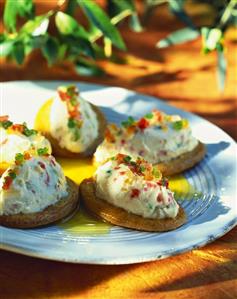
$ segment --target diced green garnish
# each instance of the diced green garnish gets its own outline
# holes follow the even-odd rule
[[[23,134],[28,137],[34,135],[38,134],[37,133],[37,131],[33,129],[29,129],[26,124],[27,123],[23,123]]]
[[[23,130],[23,134],[28,137],[34,135],[38,134],[37,133],[37,131],[33,129],[30,129],[26,128]]]
[[[111,174],[112,171],[111,170],[107,170],[106,173]]]
[[[80,133],[78,129],[76,128],[74,132],[74,141],[78,141],[80,138]]]
[[[173,122],[172,126],[174,130],[178,130],[177,131],[182,129],[183,127],[183,122],[184,121],[181,120]]]
[[[75,85],[69,85],[71,86],[67,86],[66,89],[67,94],[72,97],[72,96],[77,95],[77,89]]]
[[[22,163],[24,160],[24,155],[20,153],[17,153],[15,156],[15,161],[19,163]]]
[[[173,122],[172,127],[173,125],[173,129],[178,130],[180,130],[188,127],[189,125],[189,123],[187,119],[183,119],[175,122]]]
[[[124,158],[124,162],[129,163],[130,162],[132,158],[129,156],[125,156]]]
[[[12,125],[13,123],[10,121],[5,121],[1,123],[1,126],[5,129],[6,129]]]
[[[76,121],[74,119],[70,118],[69,117],[68,122],[67,124],[69,128],[75,128],[76,126]]]
[[[11,171],[7,174],[13,179],[17,178],[16,177],[16,173],[12,171]]]
[[[48,148],[46,147],[42,148],[37,149],[37,152],[39,156],[42,156],[48,154]]]
[[[121,122],[121,125],[126,128],[133,125],[135,122],[134,118],[130,116],[129,116],[127,120],[128,121],[125,121]]]
[[[148,205],[148,209],[152,210],[153,209],[153,205],[149,203],[148,203],[147,207]]]
[[[77,103],[77,98],[76,97],[72,97],[70,100],[71,105],[73,106],[77,106],[78,102]]]
[[[158,168],[154,166],[152,172],[152,173],[155,178],[160,178],[161,177],[161,173]]]
[[[153,113],[149,113],[144,116],[144,117],[148,119],[152,119],[153,117]]]
[[[140,167],[140,171],[143,172],[144,172],[146,168],[142,165]]]

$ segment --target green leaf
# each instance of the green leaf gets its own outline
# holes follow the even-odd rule
[[[118,48],[122,50],[125,50],[126,48],[122,38],[119,32],[116,27],[112,24],[109,18],[101,8],[94,2],[89,0],[85,0],[83,1],[77,0],[79,4],[87,16],[90,20],[106,37],[110,39],[113,44],[114,45]]]
[[[130,26],[133,30],[137,32],[141,32],[143,29],[140,22],[137,14],[135,5],[133,0],[108,0],[108,10],[109,14],[111,17],[115,17],[121,14],[121,15],[126,13],[126,12],[130,15]]]
[[[16,30],[16,26],[17,16],[32,18],[34,15],[34,6],[32,0],[19,0],[15,1],[11,0],[6,0],[4,11],[3,19],[4,25],[7,30],[11,32],[15,32]]]
[[[46,42],[48,37],[46,36],[48,35],[40,35],[38,36],[31,36],[29,39],[28,44],[33,48],[31,49],[35,49],[43,47],[43,46]]]
[[[12,52],[15,40],[4,40],[0,42],[0,57],[5,57],[7,56]]]
[[[82,58],[79,58],[75,63],[75,68],[76,72],[83,76],[100,76],[104,74],[104,71],[99,67],[97,65],[90,62]]]
[[[76,36],[68,35],[63,38],[63,40],[68,46],[69,53],[74,55],[78,55],[82,53],[87,56],[91,57],[91,58],[95,59],[95,52],[93,47],[91,43],[87,39],[78,37]]]
[[[169,6],[171,10],[175,12],[179,12],[183,10],[185,0],[169,0]]]
[[[49,22],[49,18],[52,14],[52,12],[49,12],[48,14],[35,17],[33,20],[30,20],[28,21],[24,24],[19,32],[21,34],[25,34],[23,33],[34,35],[32,36],[37,36],[45,34],[47,31]]]
[[[78,5],[76,0],[68,0],[66,5],[65,12],[67,14],[73,16],[76,8],[77,6]]]
[[[176,31],[175,31],[169,35],[164,39],[160,40],[156,45],[156,47],[160,48],[164,48],[173,45],[183,43],[189,41],[191,41],[195,39],[200,35],[199,31],[187,27]]]
[[[74,18],[62,12],[58,12],[56,15],[55,20],[57,28],[60,33],[64,35],[73,35],[87,39],[89,36],[89,35],[85,29],[81,26],[78,23]]]
[[[112,45],[111,40],[105,37],[104,38],[104,49],[105,57],[111,57],[112,53]]]
[[[35,10],[34,12],[35,8],[32,0],[19,0],[15,2],[17,2],[17,3],[19,15],[22,17],[33,18],[34,16]]]
[[[180,19],[183,23],[189,27],[194,29],[196,28],[192,20],[189,16],[184,9],[185,0],[169,0],[169,7],[171,12]]]
[[[218,47],[219,47],[219,44],[222,44],[221,39],[222,41],[223,35],[222,31],[218,28],[211,28],[203,27],[201,31],[203,39],[203,46],[204,52],[208,52],[214,50]]]
[[[142,32],[143,30],[143,28],[141,24],[137,14],[135,13],[133,13],[130,19],[130,27],[136,32]]]
[[[68,46],[67,44],[63,43],[63,44],[61,43],[59,47],[58,54],[58,60],[60,61],[64,60],[67,52]]]
[[[130,12],[131,13],[135,11],[135,6],[133,1],[131,0],[108,0],[107,3],[109,16],[112,17],[116,16],[117,15],[126,10]]]
[[[47,40],[47,35],[33,36],[28,35],[24,36],[25,54],[26,55],[30,54],[34,49],[38,49],[42,48],[45,44]]]
[[[4,25],[7,30],[11,32],[14,32],[16,29],[16,25],[17,7],[17,3],[9,0],[7,0],[5,4],[4,11],[3,19]]]
[[[24,60],[25,56],[25,51],[23,42],[19,40],[20,41],[15,42],[13,48],[12,55],[14,59],[15,59],[18,64],[22,64]]]
[[[217,74],[218,84],[220,91],[223,91],[225,87],[226,75],[227,66],[227,62],[225,58],[224,54],[222,50],[217,50],[218,63],[217,66]]]
[[[44,56],[47,60],[49,65],[51,65],[56,62],[58,58],[59,44],[58,40],[55,38],[51,36],[48,36],[46,41],[42,48],[42,52]]]

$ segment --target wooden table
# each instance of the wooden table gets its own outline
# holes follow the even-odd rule
[[[4,251],[0,251],[0,297],[5,299],[18,298],[143,298],[221,298],[237,298],[237,227],[211,244],[199,249],[163,260],[148,263],[114,266],[104,266],[63,263],[37,259]],[[216,58],[215,54],[204,56],[200,54],[200,40],[158,51],[154,46],[156,41],[172,30],[182,26],[178,21],[173,19],[162,7],[151,19],[146,32],[136,34],[123,27],[123,35],[128,46],[128,54],[124,54],[128,61],[128,65],[118,65],[107,62],[99,62],[107,70],[108,76],[97,78],[84,78],[75,74],[70,65],[48,68],[38,52],[32,55],[21,68],[11,63],[1,62],[0,81],[19,80],[36,80],[40,79],[55,80],[72,80],[85,81],[125,87],[163,99],[173,105],[198,114],[219,126],[237,140],[236,124],[237,74],[237,60],[235,54],[237,50],[237,32],[233,30],[228,31],[226,44],[227,48],[228,72],[226,86],[224,92],[220,93],[217,88],[215,73]],[[203,8],[199,6],[191,11],[195,19],[208,18],[208,14],[199,15]],[[38,9],[46,11],[53,1],[39,1]]]

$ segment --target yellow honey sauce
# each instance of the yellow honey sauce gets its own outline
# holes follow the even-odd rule
[[[82,205],[80,205],[80,209],[73,215],[69,219],[65,219],[58,224],[61,228],[68,232],[72,234],[84,236],[94,236],[108,234],[110,230],[111,225],[100,220],[91,215],[86,211]],[[95,173],[96,168],[93,164],[91,159],[71,159],[59,158],[58,161],[61,165],[64,171],[65,175],[70,178],[79,185],[83,179],[91,177]],[[185,199],[192,198],[197,193],[191,184],[187,180],[184,175],[180,174],[175,176],[169,177],[169,187],[177,196],[179,198],[185,197]]]
[[[61,228],[68,232],[72,234],[84,236],[90,236],[103,235],[109,233],[111,225],[102,221],[89,214],[82,205],[80,202],[80,209],[69,219],[65,219],[58,224]],[[96,168],[93,164],[91,159],[71,159],[61,158],[56,160],[61,164],[63,169],[66,176],[70,178],[79,185],[83,179],[91,177],[95,172]]]

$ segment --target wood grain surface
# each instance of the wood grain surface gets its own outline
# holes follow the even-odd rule
[[[146,298],[160,298],[164,299],[181,298],[209,298],[214,299],[237,298],[237,227],[211,244],[197,250],[159,261],[132,265],[110,266],[103,266],[63,263],[37,259],[0,250],[0,297],[4,299],[19,298]],[[128,65],[119,65],[101,60],[100,65],[107,71],[108,75],[100,78],[88,78],[77,75],[70,64],[58,65],[50,69],[37,51],[29,57],[23,67],[19,67],[12,63],[1,60],[0,71],[0,81],[19,80],[75,80],[99,83],[124,87],[160,98],[177,107],[196,113],[219,126],[236,140],[237,136],[237,119],[236,115],[237,93],[237,32],[234,28],[227,32],[226,45],[226,52],[228,64],[228,71],[225,89],[221,94],[218,90],[216,80],[216,57],[215,53],[206,56],[200,53],[201,39],[181,45],[159,50],[155,48],[156,41],[175,29],[181,28],[182,24],[171,16],[162,6],[155,13],[144,32],[139,34],[132,32],[125,26],[121,28],[123,35],[128,47],[128,53],[120,54],[128,60]],[[207,11],[206,7],[187,5],[195,21],[207,20],[211,17],[211,13]],[[37,12],[44,12],[55,5],[55,1],[43,1],[37,1]],[[2,0],[0,7],[2,12]]]

